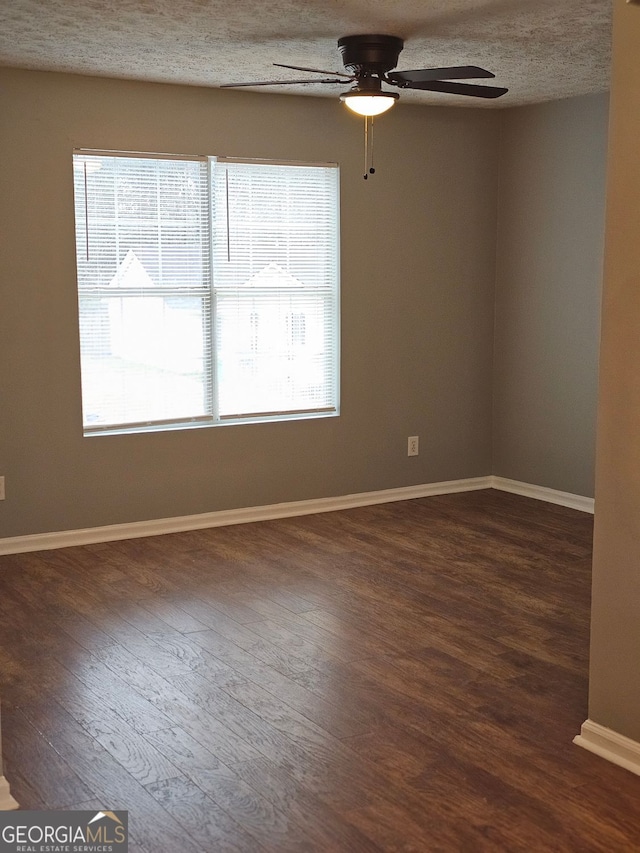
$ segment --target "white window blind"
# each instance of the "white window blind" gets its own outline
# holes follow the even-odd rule
[[[218,407],[221,418],[303,410],[329,411],[335,408],[336,389],[335,360],[337,325],[336,317],[337,235],[336,170],[330,168],[239,162],[218,160],[215,166],[213,181],[213,253],[216,312],[216,357],[218,368]]]
[[[211,158],[187,158],[80,152],[74,155],[76,234],[84,426],[86,432],[317,415],[338,411],[338,168],[327,166],[243,162]]]

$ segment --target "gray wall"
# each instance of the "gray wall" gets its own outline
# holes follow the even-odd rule
[[[640,742],[640,278],[640,241],[638,230],[640,203],[640,161],[637,154],[640,135],[639,93],[640,89],[640,8],[615,0],[614,17],[611,132],[608,166],[607,214],[596,476],[596,503],[593,575],[589,719]]]
[[[502,124],[497,259],[495,364],[494,381],[494,475],[593,497],[597,384],[597,369],[603,240],[608,96],[591,96],[504,111]]]
[[[0,537],[86,527],[345,494],[491,473],[491,389],[499,115],[490,111],[399,106],[376,124],[376,176],[362,181],[362,125],[334,100],[220,91],[4,69],[0,75],[0,472],[6,476],[7,499],[0,504]],[[82,438],[74,247],[71,152],[74,146],[147,151],[165,151],[340,162],[342,172],[342,413],[340,418],[135,435]],[[420,457],[406,458],[406,437],[421,435]]]

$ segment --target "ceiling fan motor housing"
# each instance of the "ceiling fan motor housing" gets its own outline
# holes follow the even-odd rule
[[[356,75],[363,73],[384,73],[396,67],[400,53],[404,45],[403,40],[398,37],[386,35],[355,35],[339,38],[338,44],[345,68]]]

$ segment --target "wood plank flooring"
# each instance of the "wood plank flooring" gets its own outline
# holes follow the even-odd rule
[[[586,716],[590,581],[591,517],[575,511],[493,491],[421,499],[319,515],[0,558],[0,688],[5,770],[13,794],[24,809],[108,808],[129,810],[130,850],[140,853],[290,853],[544,851],[640,851],[640,779],[571,744]]]

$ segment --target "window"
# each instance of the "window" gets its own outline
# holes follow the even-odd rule
[[[75,211],[84,433],[188,426],[337,414],[338,405],[338,170],[336,166],[250,162],[211,157],[182,157],[79,151],[74,154]]]

